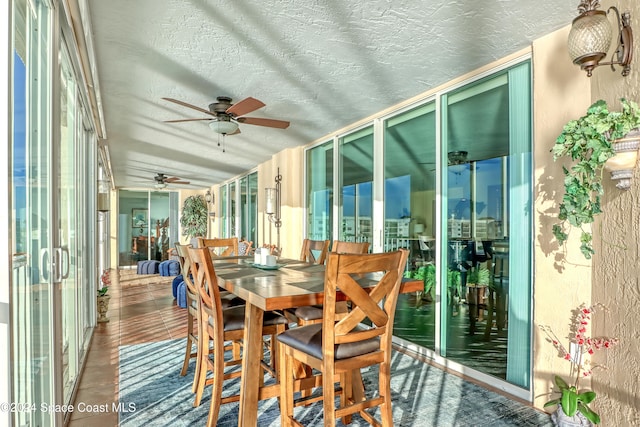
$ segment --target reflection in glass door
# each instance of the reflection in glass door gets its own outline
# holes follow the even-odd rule
[[[436,185],[436,166],[435,141],[436,135],[435,102],[430,102],[386,120],[384,124],[384,251],[406,248],[410,250],[406,274],[412,277],[422,279],[425,285],[424,290],[416,294],[400,294],[398,302],[394,327],[395,336],[433,350],[435,349],[436,313],[436,255],[435,240],[436,230],[435,215]]]
[[[499,74],[443,95],[443,149],[442,162],[448,164],[443,179],[446,198],[442,211],[445,254],[442,265],[441,282],[442,304],[441,309],[442,331],[441,354],[451,360],[527,389],[530,379],[530,294],[531,282],[530,250],[531,242],[529,209],[531,196],[530,154],[531,150],[529,64],[525,63]],[[508,249],[516,242],[518,247],[517,255]],[[520,287],[510,287],[516,277]],[[511,230],[519,230],[516,236]]]
[[[222,226],[220,231],[221,237],[225,238],[230,236],[229,231],[230,222],[229,219],[229,214],[227,209],[228,205],[228,184],[221,186],[220,193],[221,194],[220,199],[221,206],[220,213],[220,219],[222,222]]]
[[[240,191],[240,232],[239,239],[254,242],[252,243],[257,244],[257,232],[256,228],[257,220],[257,171],[243,177],[239,180],[240,186],[239,193]]]
[[[306,196],[307,210],[306,237],[315,240],[331,240],[332,236],[332,227],[333,187],[333,141],[330,141],[310,149],[306,153]]]
[[[372,221],[373,201],[373,127],[370,126],[366,128],[348,135],[339,140],[339,150],[340,174],[342,179],[339,205],[341,209],[341,216],[339,234],[339,239],[344,241],[373,243],[373,225]]]
[[[238,231],[236,227],[238,223],[238,218],[239,214],[237,210],[237,199],[236,201],[237,193],[236,188],[237,186],[235,181],[229,184],[229,237],[238,237]]]

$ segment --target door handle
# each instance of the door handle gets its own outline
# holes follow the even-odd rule
[[[58,266],[56,269],[56,282],[60,282],[65,279],[69,278],[69,250],[66,248],[56,248],[56,262]]]
[[[61,270],[60,275],[63,280],[68,278],[69,277],[70,265],[70,256],[69,251],[67,247],[62,247],[61,250],[62,261],[61,264]]]
[[[54,283],[58,283],[62,281],[62,248],[58,247],[54,249],[54,260],[52,264],[53,278]]]
[[[43,282],[47,282],[49,278],[49,272],[51,271],[49,267],[49,252],[48,248],[41,248],[40,251],[39,264],[38,266],[40,274],[41,279]],[[55,260],[50,267],[55,267]]]

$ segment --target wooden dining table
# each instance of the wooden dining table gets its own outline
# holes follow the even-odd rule
[[[323,303],[325,266],[291,259],[279,259],[276,267],[264,267],[253,265],[253,257],[226,257],[213,260],[219,286],[241,298],[246,302],[240,394],[238,426],[257,426],[259,400],[279,396],[279,384],[265,385],[256,379],[263,375],[260,361],[263,355],[262,328],[264,311],[282,311],[289,308]],[[414,279],[403,279],[400,292],[404,293],[421,291],[424,287],[423,281]],[[366,289],[368,283],[375,284],[374,278],[360,280],[362,286]]]

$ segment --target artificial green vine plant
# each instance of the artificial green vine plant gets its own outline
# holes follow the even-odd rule
[[[192,238],[205,236],[207,231],[207,222],[208,214],[207,203],[202,195],[188,196],[184,201],[182,210],[182,214],[180,218],[180,223],[182,227],[182,234]]]
[[[594,217],[602,212],[600,203],[603,192],[602,182],[603,168],[607,160],[615,155],[612,142],[625,136],[632,130],[640,127],[640,109],[636,102],[621,99],[622,111],[610,111],[605,101],[599,100],[589,107],[585,116],[567,123],[558,137],[552,150],[554,161],[568,156],[573,163],[569,169],[563,165],[565,191],[559,209],[558,219],[561,221],[553,226],[553,235],[562,246],[568,238],[568,226],[581,229],[580,250],[586,259],[590,259],[594,251],[592,245],[592,235],[590,230],[584,230],[583,225],[594,223]]]

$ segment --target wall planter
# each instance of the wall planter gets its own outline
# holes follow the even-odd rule
[[[634,137],[633,131],[640,128],[640,109],[635,102],[621,99],[622,111],[610,111],[605,101],[599,100],[588,108],[586,115],[566,123],[552,150],[554,160],[564,160],[569,162],[568,166],[563,165],[565,191],[559,207],[558,218],[560,222],[555,224],[552,231],[556,239],[562,247],[568,238],[569,228],[580,228],[580,250],[586,259],[590,259],[593,253],[591,229],[582,227],[593,223],[595,217],[602,212],[600,202],[603,191],[602,180],[605,168],[612,172],[618,188],[629,188],[637,150],[630,139]]]
[[[634,129],[628,133],[625,137],[613,141],[613,148],[616,154],[605,163],[605,170],[611,173],[611,179],[618,181],[615,186],[620,189],[627,190],[630,188],[634,169],[637,163],[638,149],[640,146],[640,130]]]

